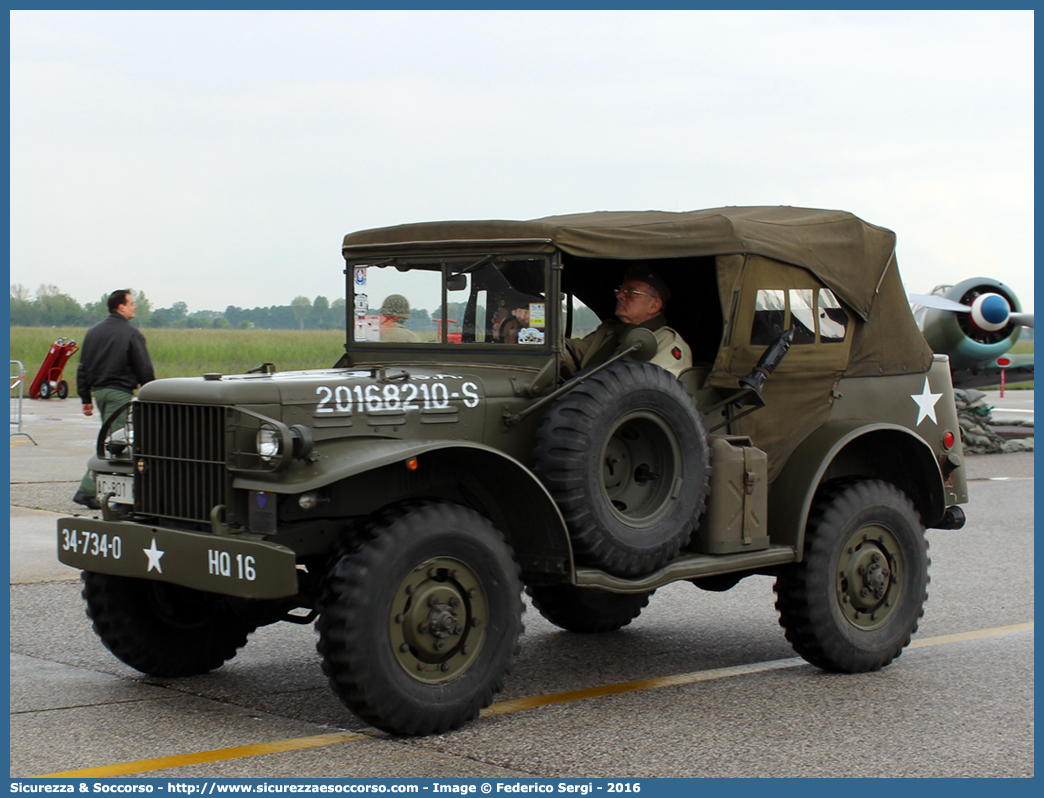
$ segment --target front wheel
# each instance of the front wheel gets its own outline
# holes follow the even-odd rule
[[[900,655],[917,628],[927,596],[929,558],[923,523],[911,500],[898,487],[880,480],[841,481],[825,487],[815,500],[807,526],[803,561],[787,567],[778,575],[775,588],[780,619],[788,641],[805,660],[825,670],[851,673],[878,670]]]
[[[120,660],[143,673],[161,677],[180,677],[202,674],[220,667],[235,656],[255,627],[237,615],[228,597],[156,581],[82,571],[82,595],[86,603],[86,612],[103,644]]]
[[[475,718],[502,688],[512,665],[523,626],[520,571],[503,536],[483,516],[463,506],[442,502],[414,502],[395,507],[371,520],[333,565],[324,586],[317,629],[323,670],[339,700],[366,722],[393,733],[421,735],[445,732]]]

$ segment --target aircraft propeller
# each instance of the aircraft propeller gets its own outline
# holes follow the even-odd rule
[[[995,293],[984,293],[977,296],[970,306],[938,295],[909,294],[908,298],[913,303],[926,307],[951,312],[970,313],[973,325],[986,332],[994,332],[1003,328],[1009,323],[1033,328],[1033,313],[1012,312],[1011,307],[1004,297]]]
[[[976,387],[999,383],[1002,374],[1009,379],[1033,379],[1033,354],[1023,352],[1014,354],[1010,351],[1026,327],[1033,327],[1033,313],[1024,313],[1016,295],[1009,287],[995,279],[981,276],[966,279],[954,285],[939,285],[928,294],[908,294],[916,322],[932,351],[949,359],[954,387]]]

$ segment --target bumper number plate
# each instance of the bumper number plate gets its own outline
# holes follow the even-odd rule
[[[116,503],[134,505],[134,484],[133,477],[101,474],[96,474],[95,479],[97,490],[97,496],[100,500],[107,494],[112,493],[112,501]]]

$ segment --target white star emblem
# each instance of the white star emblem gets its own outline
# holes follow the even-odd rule
[[[911,395],[911,397],[919,407],[917,421],[915,426],[919,426],[922,421],[926,418],[930,418],[933,423],[938,424],[935,412],[935,405],[942,396],[942,393],[931,393],[927,377],[926,376],[923,390],[920,395]]]
[[[160,560],[165,552],[157,549],[154,537],[151,543],[151,547],[143,550],[148,558],[148,562],[147,573],[155,567],[158,572],[162,574],[162,570]]]

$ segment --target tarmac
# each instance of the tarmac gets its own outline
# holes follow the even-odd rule
[[[20,425],[11,423],[10,488],[10,563],[12,584],[77,579],[78,571],[58,563],[56,555],[56,520],[60,517],[91,512],[72,501],[100,428],[98,417],[84,417],[78,398],[62,400],[54,398],[46,400],[23,399]],[[16,418],[17,404],[12,400],[12,419]]]

